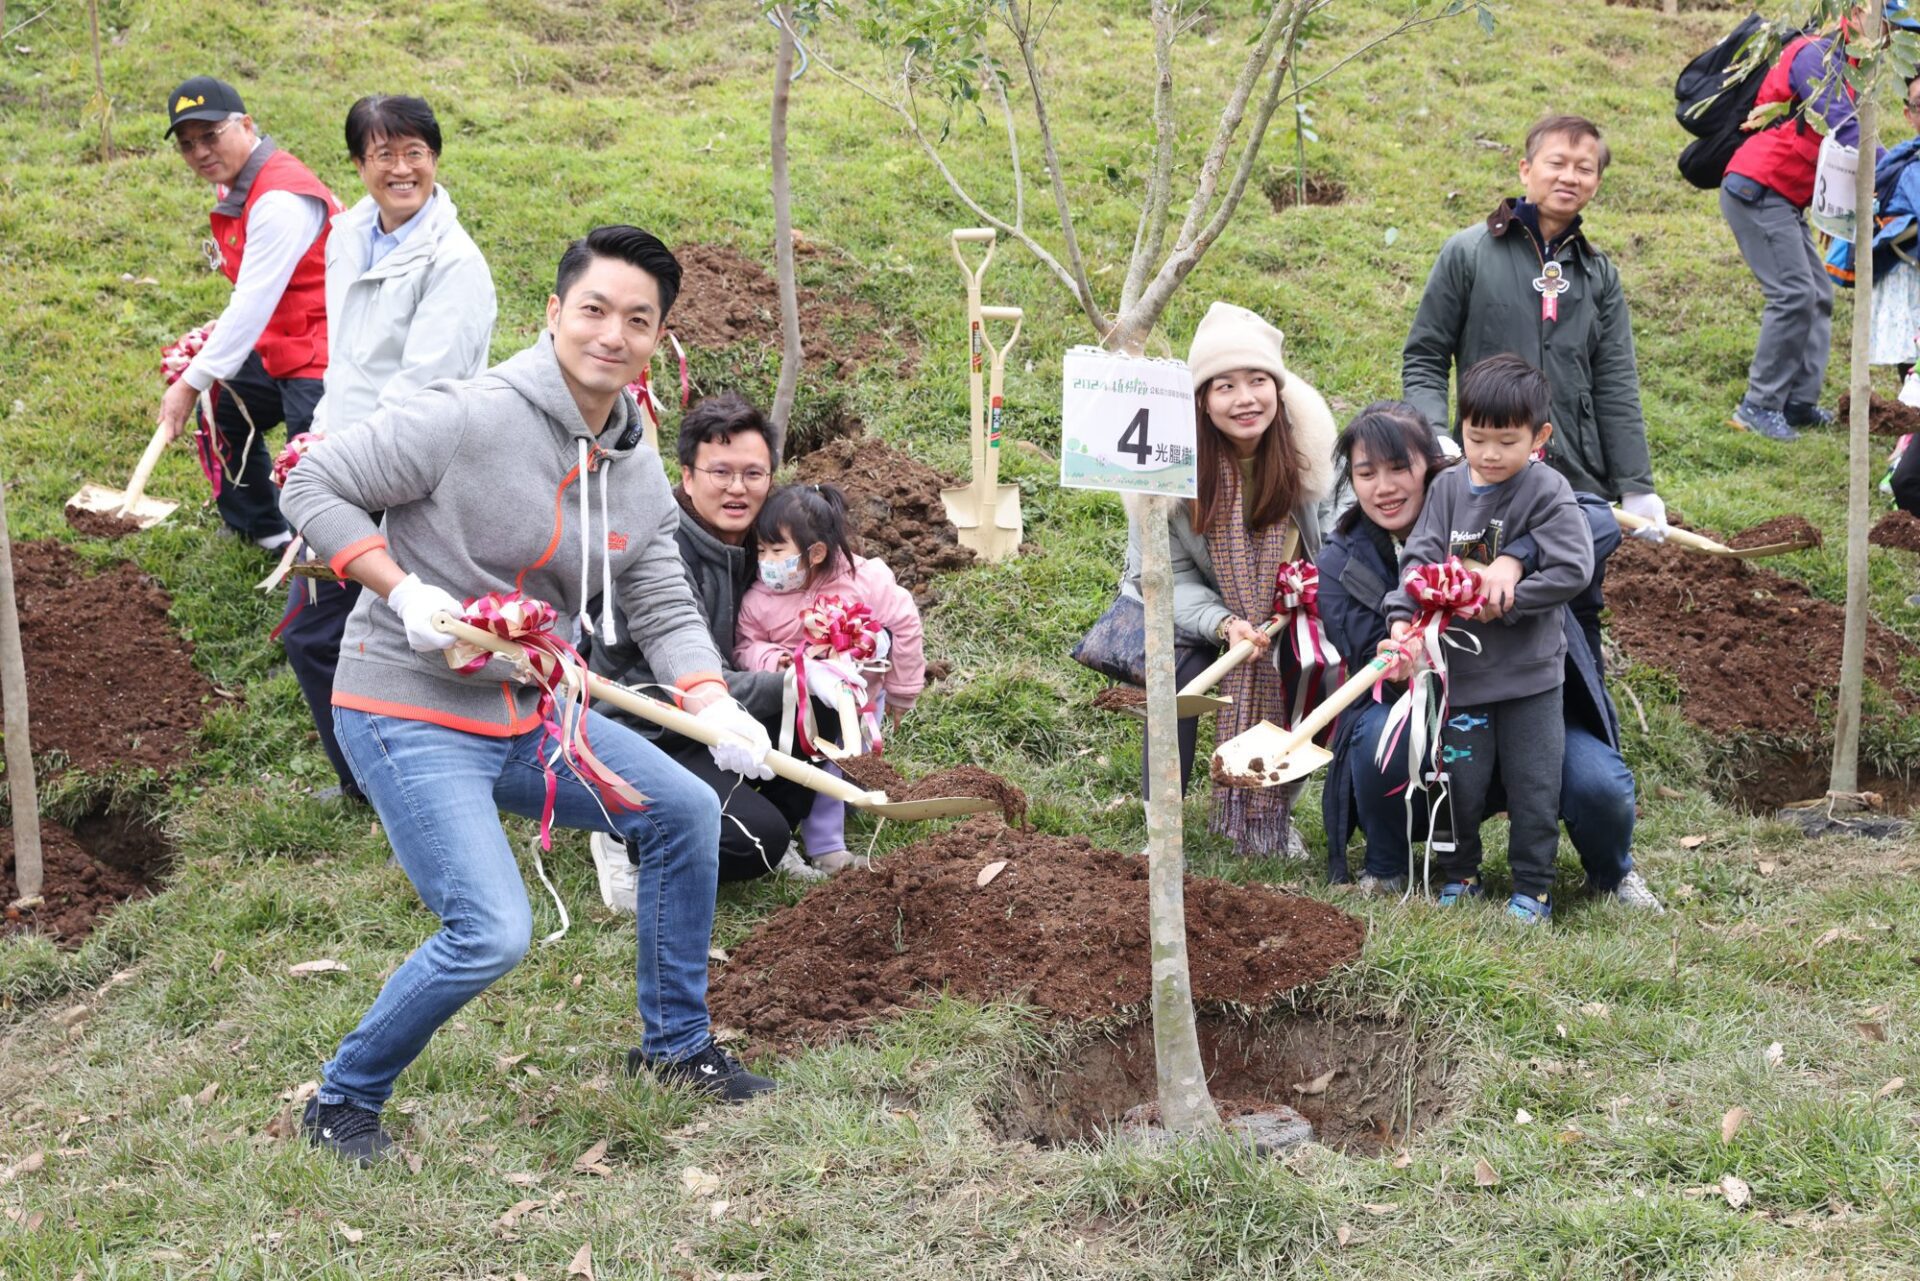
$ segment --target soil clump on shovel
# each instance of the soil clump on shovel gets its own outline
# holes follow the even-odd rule
[[[797,479],[803,483],[832,483],[845,491],[859,554],[882,559],[923,610],[938,599],[930,581],[934,575],[969,568],[975,563],[975,553],[962,545],[946,516],[940,490],[956,483],[930,467],[870,436],[835,440],[805,455],[797,465]]]
[[[1920,430],[1920,410],[1899,401],[1886,399],[1877,394],[1870,393],[1869,410],[1869,433],[1878,436],[1895,437]],[[1840,394],[1836,405],[1836,425],[1843,435],[1850,416],[1851,396],[1850,392]]]
[[[121,517],[109,512],[94,511],[70,504],[63,511],[68,524],[79,533],[89,537],[99,538],[112,541],[142,529],[140,522],[130,517]]]
[[[1147,699],[1145,690],[1131,685],[1117,684],[1108,686],[1095,695],[1092,705],[1096,710],[1124,712],[1145,706]]]
[[[1874,526],[1869,535],[1869,542],[1875,545],[1911,551],[1920,552],[1920,519],[1904,511],[1896,511],[1887,515]]]
[[[754,1045],[783,1052],[844,1037],[899,1007],[911,1007],[949,992],[978,1002],[1022,998],[1060,1020],[1084,1021],[1137,1012],[1148,999],[1151,973],[1146,860],[1096,848],[1085,838],[1016,831],[979,816],[880,858],[870,871],[850,871],[810,890],[800,902],[769,917],[715,970],[709,995],[717,1023],[743,1030]],[[1189,876],[1184,885],[1193,995],[1201,1005],[1263,1006],[1292,989],[1317,982],[1360,957],[1365,924],[1328,904],[1270,888]],[[982,875],[993,863],[1005,864],[990,878]]]
[[[1610,635],[1633,659],[1673,674],[1682,688],[1682,713],[1714,734],[1775,736],[1802,740],[1821,733],[1820,696],[1837,688],[1844,619],[1842,607],[1816,597],[1805,584],[1734,558],[1702,556],[1626,538],[1609,561],[1606,579]],[[1870,618],[1864,674],[1909,711],[1920,707],[1920,699],[1900,682],[1902,660],[1920,658],[1920,648]]]
[[[169,619],[170,597],[134,565],[124,561],[91,578],[71,549],[54,539],[14,545],[16,591],[27,670],[33,745],[36,753],[61,752],[70,766],[92,774],[120,767],[170,771],[190,759],[189,740],[203,719],[213,687],[192,665],[192,644],[181,638]]]
[[[1727,545],[1735,549],[1755,548],[1784,543],[1799,543],[1808,548],[1819,548],[1824,540],[1820,530],[1801,514],[1785,514],[1744,530],[1727,540]]]
[[[836,762],[849,780],[867,791],[884,791],[890,801],[899,802],[958,796],[983,798],[994,801],[1009,826],[1021,827],[1025,822],[1029,802],[1023,791],[1000,776],[973,765],[963,765],[937,771],[911,783],[882,757],[868,754]]]

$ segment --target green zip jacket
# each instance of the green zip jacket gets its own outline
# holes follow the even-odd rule
[[[1574,487],[1616,501],[1625,494],[1654,492],[1629,313],[1616,268],[1575,229],[1555,251],[1565,288],[1557,297],[1558,319],[1542,317],[1543,261],[1534,239],[1514,218],[1514,200],[1503,200],[1484,223],[1456,233],[1445,243],[1429,277],[1403,352],[1403,396],[1443,429],[1454,421],[1448,410],[1450,373],[1464,372],[1486,357],[1512,351],[1543,370],[1552,386],[1552,435],[1547,459]]]

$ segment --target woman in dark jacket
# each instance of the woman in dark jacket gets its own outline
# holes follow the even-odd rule
[[[1430,477],[1455,460],[1444,457],[1423,414],[1405,402],[1383,401],[1366,407],[1335,442],[1335,463],[1355,494],[1356,504],[1341,518],[1318,559],[1321,618],[1337,648],[1353,662],[1376,651],[1389,632],[1382,599],[1396,584],[1400,544],[1419,517]],[[1631,848],[1635,811],[1634,779],[1620,755],[1617,715],[1606,692],[1600,667],[1571,611],[1562,609],[1569,650],[1565,690],[1567,731],[1561,814],[1594,889],[1636,907],[1660,912],[1661,906],[1633,865]],[[1384,771],[1375,762],[1375,748],[1397,689],[1389,686],[1378,701],[1362,701],[1340,719],[1323,793],[1323,817],[1328,839],[1330,880],[1349,880],[1346,847],[1356,825],[1366,836],[1365,866],[1358,882],[1364,892],[1398,892],[1406,886],[1410,865],[1404,741]],[[1619,542],[1620,531],[1604,501],[1581,495],[1595,535],[1597,561]],[[1515,581],[1526,572],[1531,540],[1521,538],[1489,570],[1490,577]]]

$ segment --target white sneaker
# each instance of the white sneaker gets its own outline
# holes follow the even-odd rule
[[[850,868],[865,870],[870,867],[870,860],[864,857],[856,856],[845,850],[839,850],[826,853],[811,861],[816,870],[828,876],[836,875]]]
[[[635,914],[637,907],[637,869],[629,860],[624,841],[613,835],[594,832],[590,838],[590,848],[597,874],[600,895],[606,908],[619,913]]]
[[[790,844],[775,868],[777,874],[788,876],[800,881],[822,881],[828,879],[830,874],[822,869],[814,867],[801,853],[797,844]]]
[[[1613,892],[1613,896],[1624,905],[1658,915],[1664,913],[1664,908],[1639,871],[1635,870],[1628,873]]]
[[[1297,826],[1289,821],[1287,827],[1287,834],[1285,856],[1288,860],[1305,862],[1309,857],[1309,852]]]

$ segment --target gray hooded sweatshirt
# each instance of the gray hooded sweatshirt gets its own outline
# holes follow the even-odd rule
[[[605,595],[604,616],[593,625],[610,629],[616,607],[659,680],[686,689],[703,679],[720,679],[722,664],[694,601],[675,541],[680,516],[656,452],[642,444],[638,406],[623,394],[598,437],[585,423],[560,371],[549,334],[473,381],[436,381],[403,402],[317,444],[292,471],[281,497],[283,513],[336,570],[372,548],[385,547],[401,567],[463,599],[517,590],[555,606],[564,632],[594,594]],[[500,659],[470,676],[452,671],[442,653],[415,653],[398,616],[371,592],[363,594],[345,628],[334,686],[334,706],[435,723],[494,737],[535,729],[538,690],[515,682]],[[384,525],[377,527],[367,512],[385,510]]]

